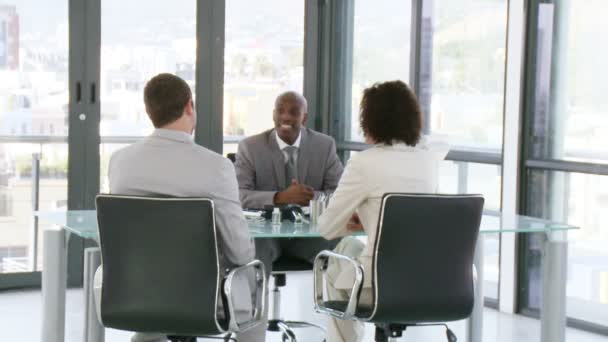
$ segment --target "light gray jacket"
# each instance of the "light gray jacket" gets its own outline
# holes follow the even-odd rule
[[[285,182],[285,158],[276,141],[276,131],[272,129],[245,139],[239,143],[235,166],[239,186],[241,202],[244,208],[262,208],[266,205],[272,205],[275,193],[283,189]],[[336,153],[336,146],[333,138],[308,128],[302,128],[301,133],[301,140],[297,158],[298,182],[310,186],[316,191],[329,192],[335,190],[343,170],[343,166]]]
[[[238,188],[233,165],[229,160],[216,153],[194,143],[191,135],[174,130],[156,129],[149,137],[116,152],[111,157],[108,174],[111,194],[144,196],[207,197],[214,201],[219,244],[220,263],[224,266],[242,265],[254,259],[255,249],[241,207],[238,196]]]

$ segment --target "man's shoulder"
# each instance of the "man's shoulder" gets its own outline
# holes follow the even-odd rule
[[[191,147],[192,157],[203,161],[206,163],[217,163],[221,164],[229,162],[229,160],[220,154],[213,151],[202,146],[194,143]]]
[[[135,154],[138,154],[142,147],[143,143],[143,141],[139,141],[139,142],[134,143],[119,149],[117,151],[113,152],[110,158],[110,161],[115,161],[123,159],[128,159]]]
[[[190,144],[186,145],[182,144],[177,144],[171,148],[164,149],[160,151],[146,144],[145,140],[130,145],[114,152],[111,157],[111,160],[115,162],[125,160],[140,160],[150,157],[155,159],[160,157],[161,159],[164,153],[168,154],[175,155],[175,152],[179,151],[178,155],[190,162],[199,162],[207,164],[212,163],[222,163],[225,158],[221,155],[198,144]]]
[[[307,136],[307,139],[311,142],[309,143],[315,144],[330,145],[335,143],[334,140],[331,136],[325,134],[306,127],[305,131]]]
[[[252,147],[253,146],[263,146],[268,145],[268,140],[272,131],[272,129],[270,129],[263,132],[247,137],[240,141],[239,145],[242,146]]]
[[[270,151],[270,145],[269,143],[270,135],[272,132],[272,128],[261,133],[256,134],[246,138],[240,141],[238,150],[240,154],[240,152],[249,151],[253,151],[256,153],[263,153],[266,151]]]

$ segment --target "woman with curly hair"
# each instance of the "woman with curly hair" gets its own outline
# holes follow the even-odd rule
[[[359,301],[359,306],[372,306],[371,269],[373,246],[375,240],[382,195],[391,192],[418,193],[433,193],[437,191],[439,164],[447,154],[447,146],[439,144],[433,146],[425,142],[421,135],[422,123],[421,110],[416,97],[406,84],[400,81],[391,81],[376,84],[364,90],[360,108],[360,125],[366,141],[372,147],[351,157],[327,208],[319,218],[319,227],[321,235],[328,240],[350,235],[355,231],[365,231],[367,235],[367,245],[353,237],[346,237],[336,246],[335,252],[353,257],[360,261],[364,269],[364,282]],[[330,300],[347,300],[354,281],[354,269],[346,262],[329,259],[327,290]],[[363,337],[363,323],[329,318],[327,342],[348,342],[361,341]]]

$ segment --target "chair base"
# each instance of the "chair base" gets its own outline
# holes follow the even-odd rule
[[[402,337],[403,332],[407,327],[406,325],[396,324],[392,324],[380,325],[376,324],[375,335],[375,342],[387,342],[397,338]]]
[[[387,342],[396,340],[398,338],[402,337],[404,331],[409,327],[439,326],[444,326],[446,329],[446,337],[448,342],[457,342],[457,337],[446,324],[440,323],[435,324],[432,323],[428,324],[414,324],[410,325],[398,324],[375,324],[376,327],[375,332],[375,342]]]
[[[283,342],[297,342],[297,337],[292,329],[297,328],[316,328],[320,330],[325,334],[326,331],[325,328],[319,325],[312,323],[300,321],[288,321],[277,319],[273,319],[268,321],[267,331],[274,332],[281,332],[281,337]]]

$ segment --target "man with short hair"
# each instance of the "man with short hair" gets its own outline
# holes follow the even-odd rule
[[[239,184],[240,196],[243,208],[262,208],[267,205],[296,204],[306,206],[315,196],[322,192],[331,192],[336,188],[343,170],[343,167],[336,153],[336,147],[333,138],[305,127],[308,118],[306,98],[295,92],[289,91],[277,96],[273,113],[274,128],[243,140],[239,143],[235,166]]]
[[[172,74],[159,74],[148,81],[144,90],[145,108],[155,128],[154,132],[143,140],[113,153],[110,161],[108,175],[111,194],[146,196],[205,197],[214,200],[215,220],[217,226],[220,262],[223,269],[245,264],[253,260],[255,252],[253,243],[240,205],[234,167],[229,160],[216,153],[196,144],[193,140],[192,134],[196,124],[196,115],[190,88],[184,80]],[[131,341],[166,341],[166,335],[137,333]]]
[[[274,128],[245,139],[239,143],[235,166],[239,185],[241,203],[244,208],[263,208],[268,205],[296,204],[307,207],[310,200],[322,192],[332,192],[337,186],[343,167],[336,153],[336,145],[332,138],[304,126],[308,117],[306,99],[296,92],[289,91],[277,96],[273,113]],[[272,271],[272,263],[282,255],[312,263],[319,251],[334,248],[338,241],[328,241],[322,238],[290,239],[284,238],[272,239],[255,239],[256,255],[265,265],[267,276]],[[254,329],[261,330],[262,326]]]

